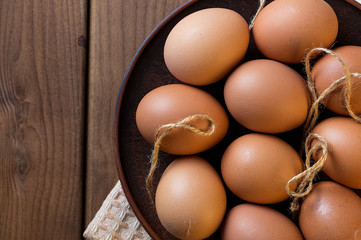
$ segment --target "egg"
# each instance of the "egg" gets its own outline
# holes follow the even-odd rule
[[[289,180],[303,170],[303,164],[301,158],[295,150],[287,143],[276,136],[257,133],[252,133],[241,136],[230,144],[224,153],[221,162],[221,170],[224,181],[230,190],[239,197],[247,201],[255,203],[268,204],[280,202],[285,200],[289,197],[286,191],[286,185]],[[293,191],[297,185],[291,185]]]
[[[344,68],[340,61],[330,54],[327,54],[318,60],[314,65],[312,69],[312,78],[315,83],[315,89],[319,95],[327,89],[333,82],[346,75]],[[349,69],[351,73],[361,73],[361,46],[352,46],[341,46],[332,50],[342,59]],[[349,115],[345,105],[346,97],[346,85],[344,81],[334,92],[332,92],[324,103],[328,109],[336,113],[344,115]],[[357,114],[361,114],[361,78],[355,77],[351,77],[351,97],[350,102],[352,111]]]
[[[299,223],[301,231],[306,239],[323,240],[323,239],[332,240],[348,239],[357,240],[361,240],[361,198],[351,190],[337,183],[329,181],[315,183],[311,192],[304,201],[301,206],[299,218]]]
[[[186,157],[180,157],[174,160],[167,168],[162,175],[156,191],[155,202],[156,209],[160,222],[168,232],[181,239],[203,239],[208,237],[214,233],[220,226],[225,214],[227,201],[226,194],[222,181],[215,169],[207,161],[202,158],[194,156],[188,156]]]
[[[185,17],[176,24],[167,37],[164,47],[164,58],[166,65],[171,73],[179,80],[185,83],[196,85],[206,85],[218,81],[224,77],[241,61],[245,54],[248,47],[250,34],[247,23],[241,15],[233,10],[222,8],[207,8],[193,13]]]
[[[207,133],[211,130],[212,120],[214,124],[214,132],[208,136],[200,135],[182,127],[175,128],[166,135],[161,142],[160,149],[165,152],[178,155],[188,155],[198,153],[206,150],[214,146],[224,137],[227,132],[229,124],[227,114],[222,105],[210,94],[198,88],[182,84],[169,84],[153,89],[144,96],[139,103],[136,112],[136,122],[138,129],[141,134],[149,143],[153,144],[156,133],[159,128],[167,124],[174,124],[179,122],[188,117],[200,114],[208,116],[210,120],[200,117],[195,118],[187,124]]]
[[[333,9],[329,4],[322,0],[278,0],[270,3],[260,12],[255,21],[253,29],[253,35],[256,46],[266,57],[286,63],[300,63],[311,49],[315,47],[323,47],[327,48],[331,46],[337,37],[338,31],[338,19]]]
[[[288,66],[273,60],[265,59],[258,59],[249,61],[241,65],[235,70],[231,74],[226,81],[224,89],[224,97],[227,108],[235,120],[248,129],[259,132],[270,133],[278,133],[291,130],[303,124],[306,118],[308,112],[309,98],[306,82],[300,74]]]
[[[241,204],[234,207],[227,213],[221,230],[222,240],[240,240],[238,239],[247,240],[263,239],[272,240],[301,240],[303,239],[302,235],[296,225],[288,218],[277,211],[269,207],[260,205],[245,203],[246,204]]]
[[[324,138],[327,142],[329,151],[323,170],[328,176],[337,182],[352,188],[361,189],[361,124],[348,117],[332,117],[324,120],[315,126],[312,132],[317,134]],[[314,155],[315,160],[318,161],[322,153],[318,153]],[[314,145],[319,141],[315,140],[311,143]]]

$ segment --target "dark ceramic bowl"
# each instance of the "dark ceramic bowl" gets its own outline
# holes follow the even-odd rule
[[[145,180],[150,166],[149,159],[152,147],[142,137],[136,128],[135,117],[137,105],[145,94],[155,88],[165,84],[180,83],[169,72],[164,62],[163,55],[163,46],[169,32],[178,21],[187,15],[198,10],[211,7],[224,7],[237,11],[249,22],[258,7],[258,0],[192,0],[185,3],[174,11],[159,24],[144,41],[132,61],[126,73],[119,92],[114,127],[114,146],[117,170],[126,196],[135,214],[153,239],[175,239],[162,226],[158,220],[154,205],[147,193],[145,185]],[[361,45],[361,11],[345,1],[339,0],[327,0],[336,12],[340,24],[338,37],[334,47],[341,45]],[[220,161],[223,153],[227,146],[235,139],[250,131],[237,124],[230,115],[230,127],[227,135],[223,141],[213,148],[199,155],[209,161],[220,174]],[[216,97],[224,106],[223,93],[223,86],[225,79],[216,83],[201,88]],[[295,149],[300,150],[300,128],[289,132],[277,135],[290,143]],[[160,163],[155,175],[154,186],[156,186],[163,171],[175,157],[161,152],[160,157]],[[264,58],[257,50],[251,37],[250,45],[245,60]],[[243,201],[227,190],[228,209]],[[271,205],[290,217],[287,209],[289,202]],[[291,66],[302,74],[304,68],[303,63]],[[208,239],[221,239],[218,231]]]

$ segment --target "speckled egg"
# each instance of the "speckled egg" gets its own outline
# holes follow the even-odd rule
[[[361,198],[351,190],[337,183],[329,181],[315,183],[311,192],[302,203],[299,218],[299,223],[301,231],[306,239],[321,240],[339,240],[344,239],[357,240],[361,240]]]

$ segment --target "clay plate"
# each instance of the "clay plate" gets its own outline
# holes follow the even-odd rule
[[[232,9],[239,13],[249,22],[258,7],[258,1],[252,0],[193,0],[185,3],[174,11],[159,24],[144,41],[132,61],[126,73],[119,92],[114,127],[114,147],[117,170],[127,198],[136,215],[147,231],[153,239],[175,239],[161,225],[157,217],[154,205],[148,195],[145,186],[145,181],[149,167],[149,157],[152,147],[142,137],[137,129],[135,121],[135,114],[138,103],[146,93],[159,86],[172,83],[180,83],[169,72],[165,65],[163,57],[163,46],[169,32],[178,21],[187,15],[198,10],[211,7],[222,7]],[[361,45],[361,11],[345,1],[337,0],[327,0],[337,14],[339,21],[339,35],[334,47],[341,45]],[[220,174],[220,160],[225,149],[233,140],[250,131],[237,124],[230,115],[230,128],[224,140],[215,147],[199,155],[208,160]],[[217,83],[201,88],[214,96],[225,106],[222,94],[225,78]],[[290,143],[296,149],[300,149],[300,128],[289,132],[277,135]],[[154,184],[156,186],[163,171],[175,157],[161,152],[160,156],[161,162],[156,172]],[[256,49],[252,39],[245,59],[250,60],[264,57]],[[228,202],[228,209],[243,201],[227,190]],[[287,209],[288,201],[271,206],[288,215]],[[304,68],[303,64],[290,66],[302,73]],[[218,231],[208,239],[221,239]]]

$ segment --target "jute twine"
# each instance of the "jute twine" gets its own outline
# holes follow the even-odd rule
[[[152,151],[151,160],[151,165],[146,181],[146,185],[148,193],[153,201],[154,202],[155,197],[153,187],[153,179],[154,173],[158,165],[159,151],[163,138],[165,137],[176,128],[182,128],[190,131],[197,135],[208,136],[214,133],[215,127],[214,121],[208,116],[203,114],[195,114],[184,119],[176,123],[167,124],[160,127],[157,131],[155,135],[154,146]],[[206,130],[204,130],[191,126],[190,122],[197,118],[201,118],[206,119],[209,123],[209,128]],[[259,6],[249,25],[249,31],[253,28],[256,18],[264,7],[267,0],[259,0]]]
[[[354,112],[351,108],[350,98],[351,100],[351,77],[355,76],[356,77],[361,78],[361,73],[350,73],[348,66],[344,62],[336,53],[329,49],[323,48],[313,48],[307,55],[305,61],[305,66],[307,77],[308,86],[312,99],[313,103],[311,107],[305,123],[305,133],[308,134],[312,130],[316,123],[319,116],[319,105],[323,102],[344,82],[346,82],[345,91],[345,102],[346,108],[350,116],[357,121],[361,123],[361,117],[354,113]],[[316,90],[314,80],[312,79],[311,68],[310,60],[313,55],[313,54],[320,52],[324,52],[333,56],[341,63],[344,69],[345,75],[331,84],[331,85],[318,96]]]
[[[256,12],[254,16],[253,16],[251,21],[249,25],[249,29],[250,31],[253,27],[256,19],[260,12],[264,7],[266,2],[266,0],[259,0],[259,7]]]
[[[154,173],[158,164],[159,149],[164,138],[168,135],[174,130],[178,128],[184,129],[189,131],[197,135],[204,136],[209,136],[213,134],[215,130],[215,124],[213,120],[207,115],[203,114],[196,114],[187,117],[180,121],[176,123],[166,124],[161,126],[157,131],[154,138],[154,146],[152,151],[151,160],[151,166],[146,180],[146,184],[148,193],[154,202],[155,196],[153,189],[153,179]],[[197,119],[203,119],[208,121],[209,125],[207,129],[202,129],[192,126],[192,121]]]
[[[313,48],[307,55],[305,59],[305,66],[306,70],[308,87],[312,98],[313,103],[309,111],[304,127],[304,135],[307,136],[305,142],[305,146],[304,146],[306,158],[305,163],[305,170],[289,180],[286,186],[286,190],[293,199],[290,206],[290,210],[294,213],[299,210],[299,199],[306,196],[311,192],[314,180],[317,174],[323,167],[326,161],[328,154],[328,145],[326,140],[321,136],[311,132],[317,122],[319,115],[319,105],[323,102],[344,82],[346,82],[345,87],[345,102],[346,108],[350,116],[359,123],[361,123],[361,117],[356,114],[351,108],[351,77],[355,76],[356,77],[361,78],[361,73],[350,73],[349,69],[342,59],[334,52],[332,50],[324,48]],[[344,69],[345,75],[331,84],[331,85],[318,96],[315,88],[315,84],[312,78],[310,60],[314,54],[319,52],[324,52],[333,56],[341,63]],[[317,161],[313,164],[311,164],[312,156],[317,156],[313,153],[320,152],[322,153]],[[290,185],[294,182],[299,183],[296,191],[291,190]],[[314,140],[318,141],[312,148],[311,145]]]
[[[299,210],[299,199],[307,195],[312,191],[313,181],[317,174],[323,167],[328,155],[328,148],[327,141],[321,136],[317,134],[311,133],[307,137],[305,143],[305,150],[306,154],[305,167],[306,169],[302,172],[289,180],[286,186],[287,191],[289,195],[293,197],[293,199],[290,205],[290,209],[293,214]],[[321,149],[322,151],[321,157],[313,164],[311,164],[312,155],[320,151]],[[295,191],[291,190],[290,185],[294,182],[299,183]],[[318,140],[318,143],[311,147],[312,141],[314,140]]]

